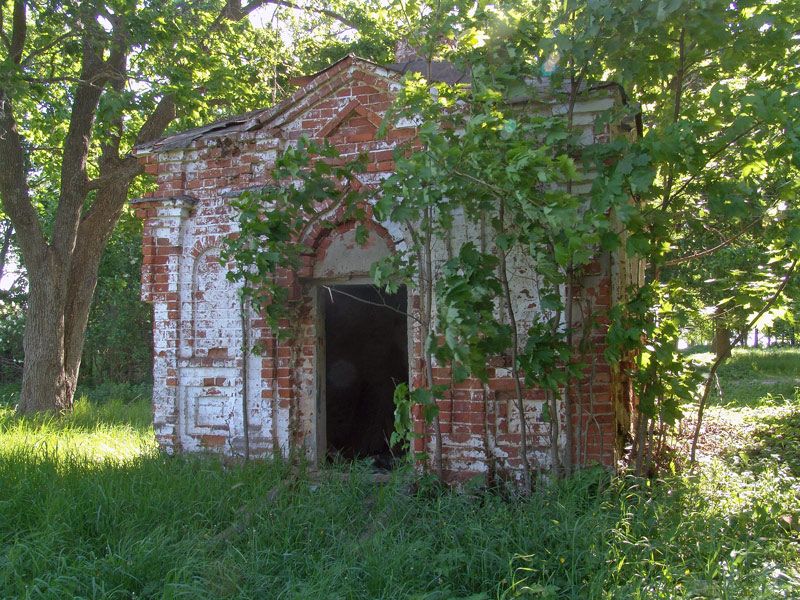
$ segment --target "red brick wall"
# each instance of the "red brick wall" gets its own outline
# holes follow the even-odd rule
[[[360,183],[367,186],[392,173],[392,147],[415,136],[414,127],[395,127],[386,139],[376,140],[376,129],[388,108],[398,76],[373,65],[349,58],[323,73],[260,122],[207,134],[182,147],[141,154],[145,171],[156,178],[158,190],[136,204],[137,215],[145,221],[143,249],[142,298],[154,305],[154,421],[159,444],[168,451],[210,449],[235,454],[243,452],[245,436],[254,455],[286,454],[299,449],[316,458],[316,318],[314,266],[324,259],[329,246],[353,226],[345,222],[337,231],[315,229],[306,233],[306,241],[314,250],[299,273],[283,275],[298,308],[290,324],[296,336],[280,342],[257,315],[241,310],[235,285],[224,281],[224,266],[213,267],[223,240],[237,229],[237,217],[230,205],[230,196],[251,187],[265,184],[277,154],[302,136],[328,140],[347,158],[366,151],[370,166]],[[501,360],[492,365],[484,404],[484,387],[476,380],[453,385],[440,404],[445,469],[450,479],[461,479],[486,470],[485,421],[489,424],[490,452],[499,468],[518,473],[520,431],[509,364]],[[616,385],[602,355],[605,325],[602,317],[612,303],[612,257],[603,256],[585,278],[579,304],[589,306],[597,322],[585,361],[593,364],[590,375],[571,391],[576,410],[570,417],[579,433],[573,455],[581,462],[613,465],[618,456],[619,439],[615,415]],[[542,420],[543,391],[531,388],[524,393],[532,464],[547,467],[550,424]],[[424,369],[419,328],[410,323],[410,382],[421,386]],[[390,249],[404,242],[404,228],[394,224],[378,224],[368,218],[373,235]],[[521,322],[536,314],[536,294],[519,287]],[[591,135],[592,120],[587,118],[606,97],[575,105]],[[418,432],[425,434],[415,448],[432,452],[432,435],[415,412]],[[445,366],[434,366],[435,383],[451,384],[450,372]],[[243,330],[260,347],[256,354],[244,352]],[[243,393],[246,386],[249,428],[245,433]],[[516,265],[518,274],[533,274],[521,258]],[[470,224],[463,224],[463,240],[469,237]],[[411,296],[408,307],[418,307],[418,298]]]

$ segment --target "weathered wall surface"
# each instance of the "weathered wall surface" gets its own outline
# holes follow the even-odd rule
[[[377,128],[398,85],[395,73],[350,57],[321,74],[276,109],[218,128],[207,128],[180,144],[167,144],[141,152],[146,171],[157,179],[158,189],[152,196],[136,201],[137,214],[145,221],[142,297],[154,306],[154,422],[160,446],[170,452],[207,449],[240,455],[244,450],[245,422],[251,455],[287,454],[294,447],[316,459],[320,435],[317,422],[318,305],[316,291],[320,282],[365,281],[371,262],[407,243],[401,226],[367,220],[372,235],[366,248],[355,245],[354,223],[343,223],[333,230],[313,227],[305,234],[305,243],[312,248],[300,273],[284,278],[300,308],[293,324],[295,339],[279,342],[257,315],[242,312],[237,286],[227,280],[218,256],[224,239],[237,230],[237,219],[229,200],[243,190],[264,184],[278,153],[303,135],[331,141],[345,157],[367,152],[370,166],[360,182],[367,186],[393,172],[392,149],[399,142],[414,138],[413,126],[392,128],[386,139],[375,140]],[[514,403],[514,386],[509,361],[499,360],[491,366],[489,386],[470,380],[453,387],[440,405],[446,472],[454,480],[485,471],[487,445],[498,464],[513,471],[519,467],[520,419]],[[592,335],[591,376],[576,389],[577,459],[613,465],[619,440],[610,370],[603,360],[603,317]],[[521,331],[537,316],[536,273],[522,256],[512,256],[509,264],[512,294],[522,299],[516,311]],[[605,313],[612,303],[612,273],[620,269],[608,255],[599,257],[585,282],[581,304],[596,316]],[[524,399],[533,464],[548,465],[549,426],[543,415],[544,393],[529,388]],[[583,126],[586,139],[596,136],[593,117],[616,102],[611,92],[601,92],[576,104],[575,122]],[[453,237],[436,243],[436,266],[440,266],[461,243],[479,237],[479,226],[457,215]],[[419,327],[409,319],[409,356],[411,385],[421,385],[424,369]],[[452,383],[448,367],[434,364],[436,383]],[[427,437],[417,441],[417,450],[433,448],[429,431]],[[412,293],[407,304],[412,309],[420,305]],[[564,110],[555,103],[537,110]],[[590,175],[576,190],[588,190]],[[244,351],[257,343],[258,354]],[[424,427],[416,414],[419,431]]]

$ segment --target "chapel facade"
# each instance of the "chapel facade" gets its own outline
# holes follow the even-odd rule
[[[301,242],[311,250],[304,255],[302,268],[281,279],[300,308],[292,339],[282,339],[240,299],[238,284],[228,280],[220,255],[225,239],[238,231],[238,215],[230,202],[243,192],[266,184],[277,155],[302,137],[333,144],[345,159],[365,152],[369,162],[359,184],[371,186],[394,171],[393,149],[417,135],[413,121],[392,123],[385,138],[375,134],[401,84],[403,71],[416,69],[414,60],[382,66],[350,55],[325,70],[304,79],[296,92],[279,105],[167,137],[137,149],[139,159],[158,185],[152,195],[133,201],[137,215],[144,221],[142,299],[153,305],[154,367],[153,417],[158,444],[167,452],[215,451],[227,454],[271,457],[300,452],[313,462],[370,456],[378,463],[393,453],[388,444],[394,418],[393,391],[398,383],[423,386],[426,365],[417,320],[405,316],[420,308],[414,288],[389,295],[371,286],[369,266],[407,244],[407,233],[401,224],[376,221],[368,207],[364,223],[370,232],[366,245],[356,243],[356,223],[328,215],[338,225],[325,228],[310,222]],[[616,465],[622,454],[630,423],[631,396],[628,384],[610,368],[603,355],[608,309],[622,297],[626,284],[639,278],[639,269],[619,254],[599,254],[580,285],[594,316],[590,350],[591,374],[577,385],[573,415],[558,414],[562,438],[567,418],[575,424],[573,456],[579,464]],[[488,386],[474,379],[454,384],[448,366],[432,364],[433,379],[448,390],[439,404],[443,465],[446,478],[454,481],[485,473],[490,463],[512,474],[519,472],[521,423],[509,360],[499,358],[490,365]],[[588,144],[625,133],[597,123],[599,115],[624,101],[616,86],[584,92],[574,106],[574,122]],[[550,420],[543,390],[527,388],[523,399],[532,464],[545,468],[550,462]],[[536,272],[523,256],[510,256],[509,269],[521,330],[537,316]],[[413,410],[412,420],[419,435],[412,450],[432,455],[435,440],[420,411]],[[478,236],[475,226],[455,214],[454,244],[462,243]],[[430,72],[431,78],[455,83],[464,77],[450,65],[439,64]],[[530,109],[556,115],[566,107],[555,99],[531,104]],[[577,193],[590,191],[591,172],[572,188]],[[437,244],[435,266],[447,260],[444,244]]]

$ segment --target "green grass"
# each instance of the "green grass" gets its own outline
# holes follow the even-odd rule
[[[710,404],[732,407],[756,407],[784,405],[793,401],[797,389],[800,385],[800,347],[794,348],[749,349],[739,348],[733,349],[732,356],[719,367],[718,374],[722,396],[715,387],[709,399]],[[709,364],[713,358],[713,354],[707,351],[690,354],[697,360]]]
[[[389,484],[377,487],[357,464],[348,477],[333,467],[313,479],[277,461],[227,465],[212,456],[164,457],[154,449],[147,401],[106,400],[96,405],[83,398],[70,418],[19,419],[0,406],[0,598],[383,598],[387,599],[512,598],[777,598],[800,596],[800,537],[782,518],[800,516],[796,409],[788,405],[774,411],[775,422],[765,421],[753,429],[750,446],[735,448],[693,474],[670,474],[655,482],[613,477],[596,469],[555,485],[542,484],[532,497],[523,501],[471,487],[446,491],[407,472],[396,472]]]

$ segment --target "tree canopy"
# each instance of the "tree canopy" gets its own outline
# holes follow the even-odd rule
[[[618,250],[647,263],[646,277],[612,313],[606,356],[632,377],[638,401],[634,454],[638,471],[652,458],[653,448],[696,392],[698,372],[678,352],[679,337],[711,312],[725,329],[745,330],[784,306],[800,253],[798,219],[798,52],[796,2],[568,2],[564,5],[519,1],[499,3],[438,2],[402,7],[419,23],[410,40],[426,60],[448,59],[470,72],[470,86],[427,82],[425,74],[408,76],[391,116],[418,119],[420,152],[398,152],[396,173],[382,184],[374,200],[378,217],[414,224],[413,247],[372,268],[376,283],[391,287],[401,282],[420,285],[428,353],[452,364],[458,377],[482,377],[488,358],[509,350],[513,367],[550,392],[551,421],[556,422],[554,396],[560,394],[569,408],[572,387],[585,368],[573,297],[583,269],[599,251]],[[323,169],[313,156],[332,158],[331,149],[301,145],[285,154],[275,174],[276,182],[301,177],[303,186],[278,186],[242,201],[244,238],[233,242],[231,253],[241,264],[233,276],[247,280],[258,299],[280,299],[281,290],[269,284],[276,269],[292,265],[289,241],[299,213],[313,210],[325,177],[350,178],[359,167]],[[608,82],[619,83],[628,102],[597,124],[631,123],[634,135],[617,135],[610,143],[590,144],[577,138],[572,111],[579,94]],[[542,320],[526,332],[517,329],[504,265],[512,252],[522,252],[535,262],[541,280]],[[492,231],[486,242],[457,249],[437,280],[430,267],[431,237],[447,235],[456,209]],[[552,117],[513,109],[516,102],[541,96],[542,74],[567,110]],[[429,375],[427,388],[410,391],[410,402],[428,406],[435,426],[437,389]],[[585,171],[597,172],[590,194],[577,194],[572,185]],[[356,207],[360,198],[335,192],[331,183],[325,195]],[[278,241],[264,229],[290,224]],[[553,464],[559,465],[555,422]],[[713,371],[701,395],[700,417]],[[283,302],[272,302],[269,310],[284,311]],[[257,260],[267,248],[274,261]],[[573,457],[566,456],[563,468],[569,473]]]
[[[170,128],[180,129],[269,104],[284,94],[291,76],[347,47],[356,46],[379,53],[386,50],[385,35],[358,33],[384,31],[373,24],[376,17],[361,4],[344,2],[326,6],[269,0],[248,3],[212,1],[184,2],[34,2],[4,0],[0,5],[0,194],[6,219],[13,227],[19,254],[27,272],[28,285],[23,386],[20,407],[22,411],[70,407],[80,367],[85,329],[102,253],[129,195],[139,193],[147,183],[139,177],[142,167],[130,151],[137,144],[153,140]],[[253,28],[246,16],[265,6],[299,9],[286,16],[281,27]],[[296,31],[302,42],[293,48],[284,41],[286,31]],[[342,28],[354,30],[348,43],[330,33],[342,34]]]

